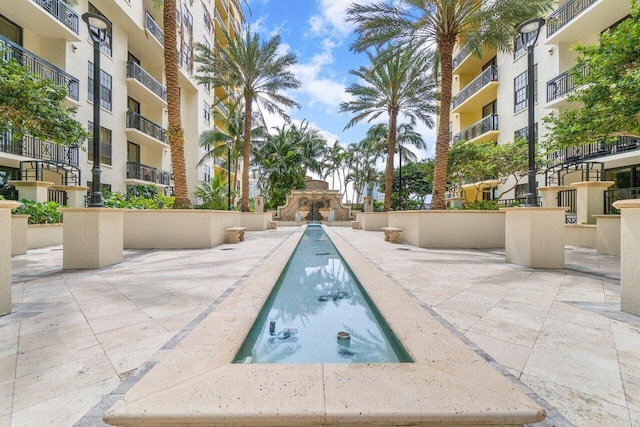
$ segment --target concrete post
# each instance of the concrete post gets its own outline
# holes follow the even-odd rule
[[[256,196],[258,197],[255,197],[255,212],[260,213],[264,212],[264,197],[260,196]]]
[[[14,186],[19,194],[19,198],[39,202],[48,202],[48,188],[55,184],[51,182],[37,181],[10,181],[10,184]]]
[[[368,197],[364,197],[364,212],[374,212],[373,199],[373,197],[367,196]]]
[[[27,240],[27,233],[28,219],[31,215],[11,215],[11,256],[26,254],[28,247]]]
[[[81,208],[85,207],[85,197],[87,194],[88,187],[79,186],[55,185],[50,188],[52,189],[65,191],[67,194],[67,206],[73,208]]]
[[[621,252],[621,220],[620,215],[595,215],[596,221],[596,247],[597,253],[607,255],[620,256]]]
[[[625,312],[640,316],[640,199],[634,199],[632,200],[619,200],[612,205],[621,211],[621,215],[621,310]]]
[[[63,269],[93,269],[121,263],[123,259],[123,234],[125,209],[95,208],[63,208],[64,217],[63,240]]]
[[[11,313],[12,298],[11,293],[11,271],[12,227],[11,210],[20,206],[20,202],[0,200],[0,230],[3,230],[0,233],[0,316],[6,315]]]
[[[564,268],[565,258],[564,248],[565,236],[565,208],[522,207],[502,208],[506,212],[505,225],[505,249],[506,261],[532,268]]]
[[[602,215],[604,212],[604,193],[606,189],[615,183],[614,181],[588,181],[584,182],[577,182],[570,185],[576,189],[576,208],[577,224],[595,224],[596,222],[594,215]]]
[[[542,201],[542,207],[552,208],[553,207],[558,207],[558,192],[573,189],[573,187],[567,186],[550,186],[548,187],[539,187],[538,190],[540,192]]]

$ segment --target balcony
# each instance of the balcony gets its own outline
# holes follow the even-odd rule
[[[0,152],[40,160],[45,160],[59,164],[63,164],[78,167],[78,147],[72,147],[56,144],[52,142],[39,140],[29,135],[23,136],[20,140],[12,141],[10,132],[5,134],[0,135]]]
[[[133,111],[127,111],[126,116],[126,126],[127,138],[132,142],[143,145],[167,148],[168,142],[165,129],[148,119]]]
[[[588,44],[597,42],[598,34],[630,13],[630,0],[570,0],[565,2],[549,15],[547,22],[547,37],[546,44],[558,44],[562,43],[573,44],[581,41]]]
[[[485,117],[479,121],[461,131],[461,132],[453,136],[453,141],[454,143],[461,140],[470,142],[480,140],[488,140],[497,141],[498,131],[498,114],[492,114]]]
[[[0,36],[0,48],[6,47],[2,59],[9,60],[14,59],[24,66],[28,68],[31,73],[54,82],[54,83],[68,87],[68,97],[76,101],[79,101],[79,80],[55,66],[2,36]]]
[[[587,144],[567,148],[550,153],[547,157],[548,166],[567,165],[571,165],[586,161],[592,161],[599,158],[634,151],[640,149],[640,136],[618,136],[613,142],[594,142]]]
[[[126,74],[128,89],[128,95],[133,98],[142,102],[153,103],[162,106],[166,106],[166,88],[147,72],[137,63],[127,62],[126,67]]]
[[[164,35],[163,31],[157,24],[151,15],[146,11],[145,24],[146,28],[159,43],[164,47]]]
[[[28,28],[39,37],[45,39],[63,39],[70,42],[82,41],[79,35],[79,29],[80,21],[78,13],[70,6],[63,1],[59,0],[4,0],[0,2],[0,14],[8,17],[16,24],[24,28]]]
[[[476,111],[496,98],[498,81],[498,70],[497,66],[493,65],[488,67],[477,77],[454,96],[451,105],[451,113],[470,112]]]
[[[170,173],[168,172],[159,170],[153,167],[138,163],[132,162],[126,162],[126,178],[129,179],[153,183],[168,186],[170,185]]]
[[[558,108],[566,106],[567,103],[566,96],[575,90],[575,86],[571,75],[571,71],[566,71],[548,82],[547,85],[547,108]],[[589,71],[588,66],[584,65],[576,69],[577,72],[584,77],[588,75]]]
[[[219,102],[218,102],[213,106],[216,108],[225,116],[223,117],[228,117],[229,111],[228,113],[228,109],[226,106]]]

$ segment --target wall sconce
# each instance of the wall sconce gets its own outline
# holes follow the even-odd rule
[[[548,51],[549,55],[553,55],[554,51],[554,47],[551,47]]]
[[[73,44],[72,43],[71,48],[72,52],[75,52],[77,50],[77,46]]]

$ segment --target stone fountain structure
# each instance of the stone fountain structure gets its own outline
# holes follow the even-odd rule
[[[296,215],[302,206],[308,208],[309,213],[306,218],[301,218],[302,220],[313,221],[322,221],[328,218],[334,221],[348,221],[353,219],[350,207],[345,206],[341,204],[342,194],[337,190],[329,190],[327,182],[306,177],[305,180],[305,190],[293,190],[287,196],[285,205],[277,208],[276,220],[291,221],[297,220]],[[327,210],[330,209],[333,214],[328,217]]]

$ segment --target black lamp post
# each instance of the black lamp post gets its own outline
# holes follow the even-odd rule
[[[527,94],[528,116],[528,180],[525,206],[530,207],[538,206],[538,202],[536,184],[536,173],[535,156],[536,152],[535,143],[535,109],[534,64],[534,48],[538,38],[541,28],[546,21],[542,18],[535,18],[522,23],[517,27],[517,31],[520,35],[523,44],[527,43],[528,62],[527,75]],[[526,36],[529,36],[527,41]]]
[[[227,179],[228,183],[228,211],[231,211],[231,145],[228,141],[227,144],[227,157],[228,175]]]
[[[402,151],[401,146],[398,147],[399,159],[399,177],[398,198],[398,205],[397,210],[402,210]]]
[[[100,147],[100,83],[100,44],[105,41],[107,32],[111,27],[111,23],[105,18],[99,15],[85,12],[82,16],[83,21],[87,24],[90,36],[93,43],[94,52],[93,75],[93,156],[92,179],[92,187],[90,197],[89,207],[103,207],[101,188]]]

